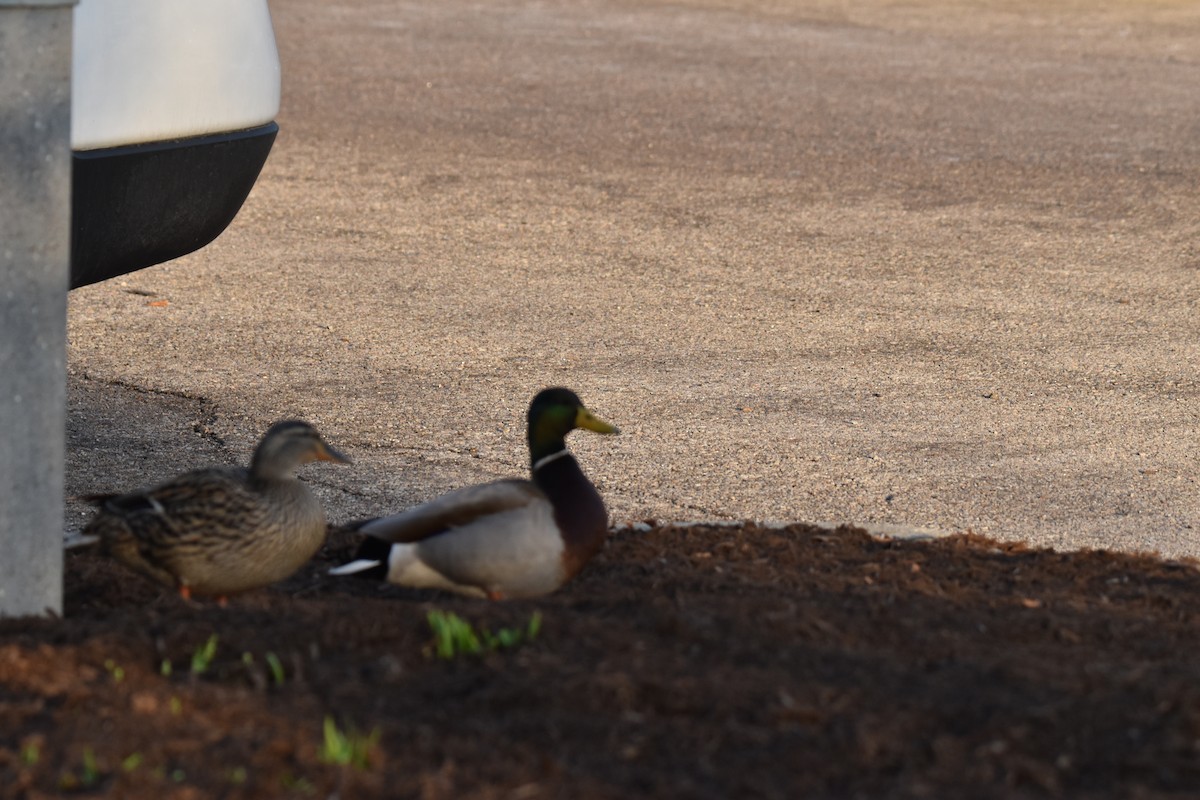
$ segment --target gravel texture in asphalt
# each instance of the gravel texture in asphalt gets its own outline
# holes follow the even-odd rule
[[[272,6],[285,77],[280,136],[260,181],[229,231],[195,255],[70,294],[69,494],[128,489],[204,463],[245,462],[260,433],[278,417],[304,416],[357,461],[351,469],[306,469],[336,520],[394,510],[465,483],[525,473],[524,408],[542,385],[567,384],[625,435],[569,440],[618,520],[744,519],[889,523],[977,533],[1061,548],[1104,547],[1197,556],[1197,298],[1200,287],[1200,11],[1193,3],[955,2],[538,2],[391,4],[297,0]],[[85,507],[70,502],[68,524],[82,523]]]

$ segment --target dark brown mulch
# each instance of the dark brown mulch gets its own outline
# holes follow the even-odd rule
[[[1195,797],[1200,791],[1199,574],[1194,565],[1105,552],[1061,554],[971,537],[908,543],[875,540],[856,530],[745,527],[677,526],[621,531],[578,581],[543,601],[493,604],[322,576],[324,567],[347,551],[333,545],[308,569],[282,586],[233,599],[228,608],[182,602],[86,552],[68,555],[66,619],[0,621],[0,797],[255,798],[297,797],[506,798],[850,798]],[[448,610],[486,628],[523,627],[535,611],[544,619],[537,639],[520,647],[445,662],[429,654],[429,610]],[[327,715],[343,730],[379,731],[365,769],[322,763],[322,726]],[[218,645],[212,665],[198,675],[188,669],[193,653],[215,633]],[[267,664],[268,652],[280,660],[282,683]]]

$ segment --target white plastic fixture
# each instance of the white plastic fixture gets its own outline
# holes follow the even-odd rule
[[[81,0],[74,10],[73,38],[71,143],[76,151],[244,130],[274,121],[280,106],[280,66],[267,0]]]

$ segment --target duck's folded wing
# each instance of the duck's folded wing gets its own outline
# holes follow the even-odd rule
[[[199,534],[210,537],[239,536],[244,528],[258,526],[263,515],[263,504],[247,486],[244,470],[215,468],[186,474],[152,489],[113,497],[104,503],[102,516],[113,515],[134,530],[139,539],[167,542]]]
[[[545,495],[532,482],[523,480],[503,480],[459,489],[397,514],[365,521],[354,526],[360,532],[395,543],[410,543],[420,541],[449,529],[466,526],[488,516],[525,507],[538,500],[545,500]]]

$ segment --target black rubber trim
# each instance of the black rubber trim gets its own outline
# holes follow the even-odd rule
[[[232,133],[145,144],[76,152],[73,156],[71,288],[75,288],[177,258],[205,246],[225,230],[243,204],[264,165],[279,129],[275,122],[266,125]]]

